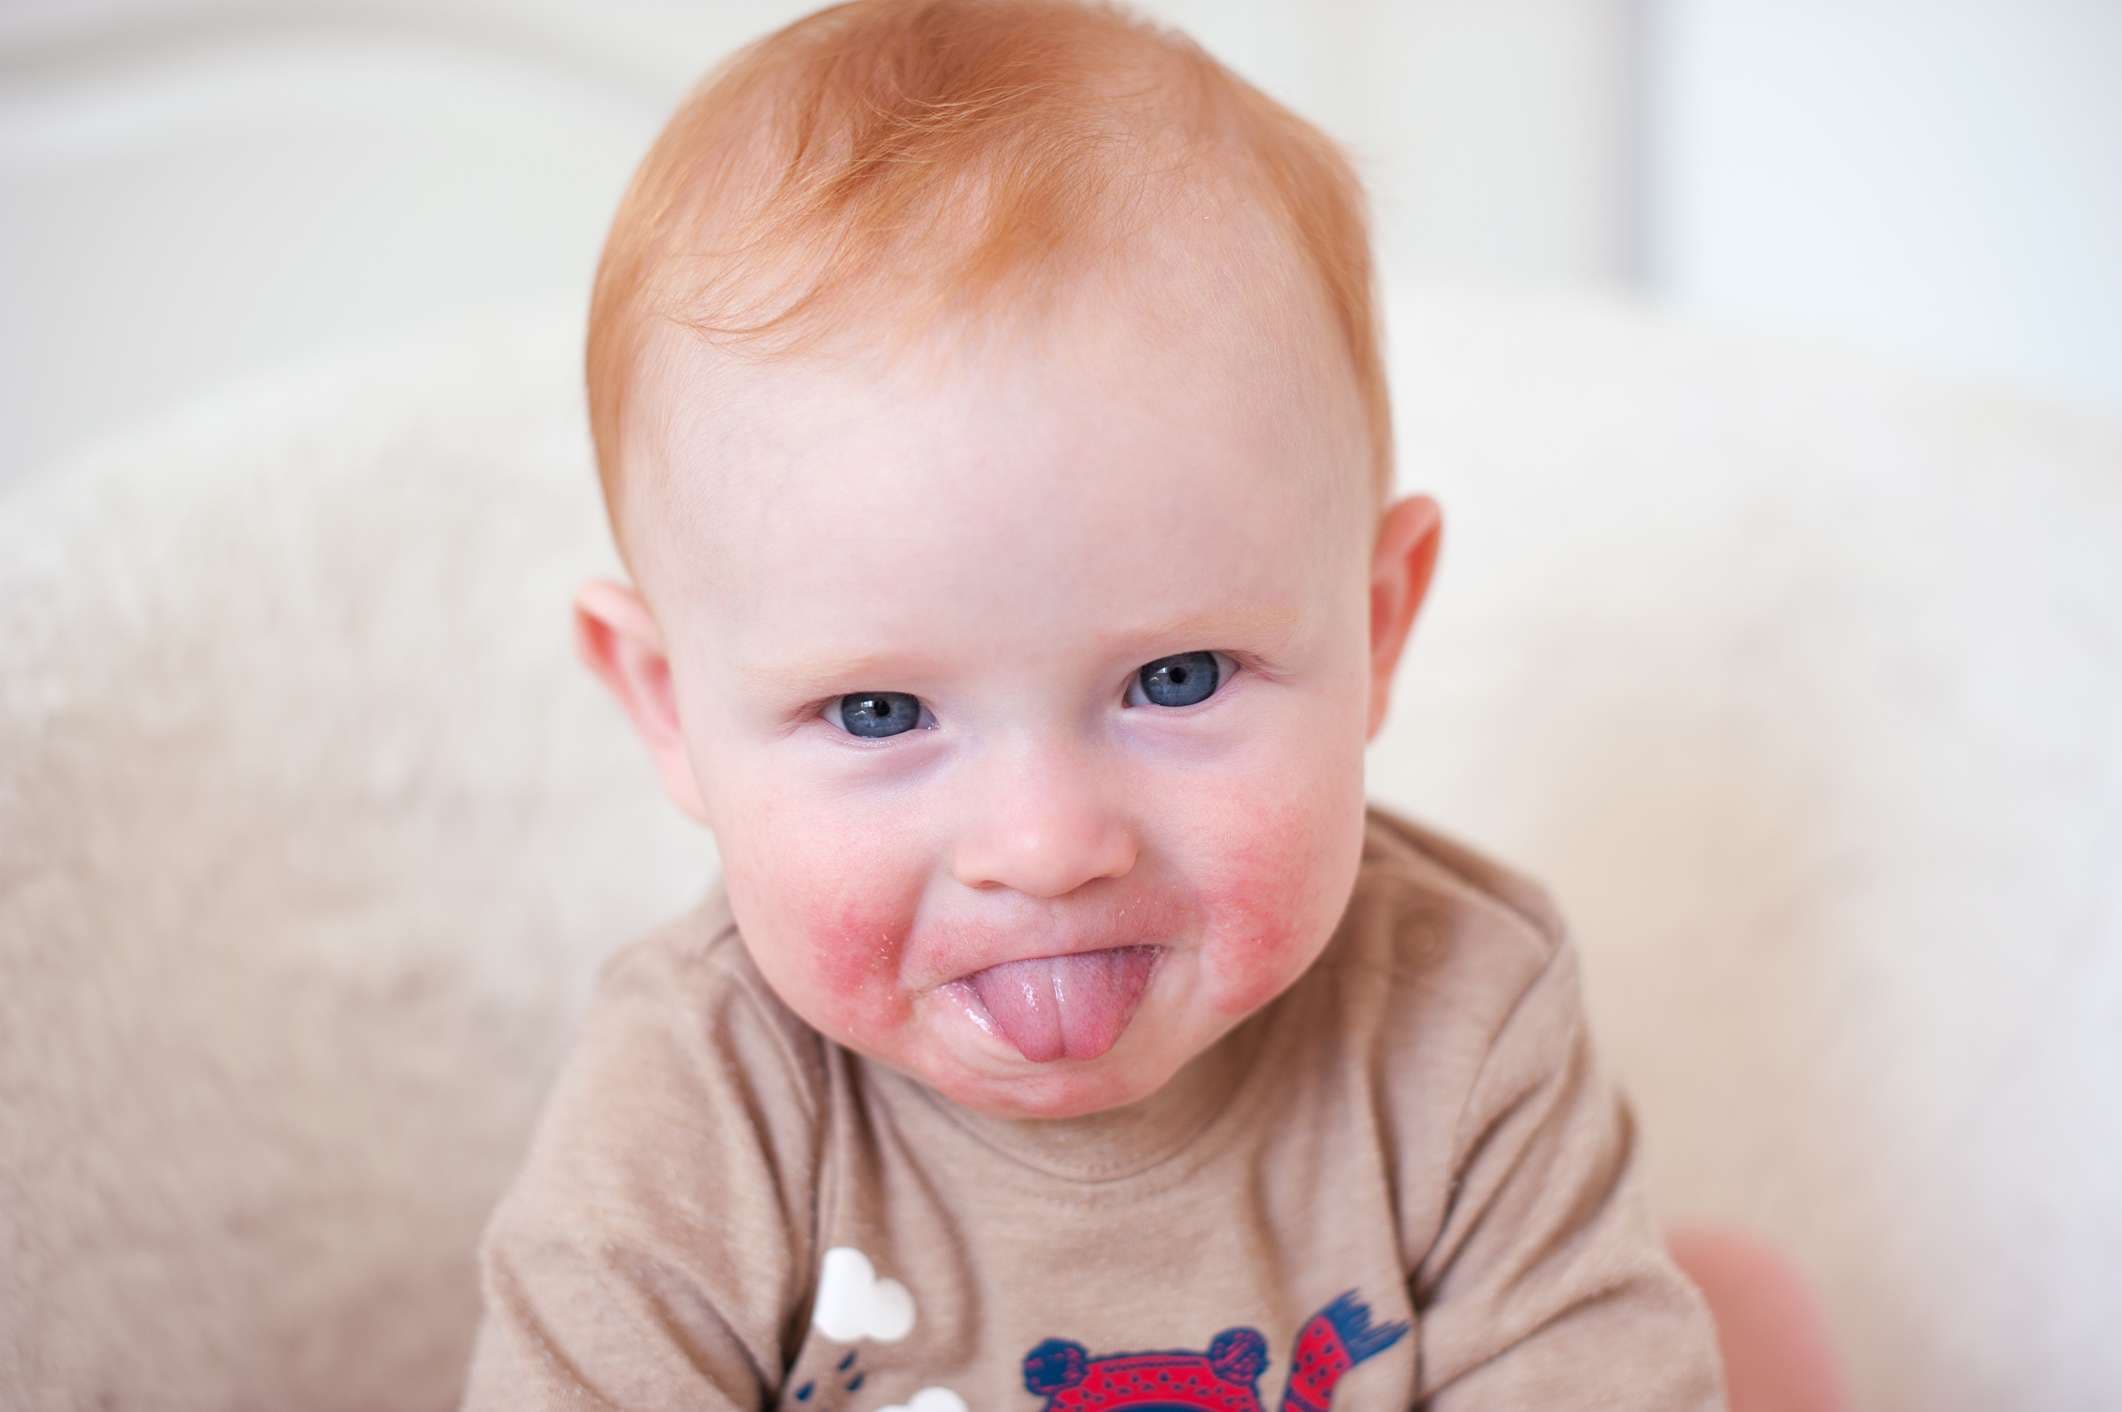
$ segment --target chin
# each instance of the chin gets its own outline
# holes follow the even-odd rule
[[[914,1076],[942,1096],[963,1107],[993,1117],[1013,1119],[1069,1119],[1123,1107],[1149,1097],[1170,1081],[1168,1072],[1126,1074],[1107,1066],[1103,1058],[1066,1069],[1043,1069],[1016,1076],[968,1075]]]

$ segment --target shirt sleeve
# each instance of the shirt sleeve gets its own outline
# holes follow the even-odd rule
[[[465,1412],[528,1412],[549,1408],[729,1412],[766,1407],[774,1400],[803,1317],[814,1229],[818,1133],[816,1089],[803,1074],[803,1057],[757,1001],[701,957],[660,956],[637,949],[607,968],[537,1126],[526,1162],[489,1220],[477,1252],[483,1308],[462,1406]]]
[[[1722,1371],[1707,1306],[1668,1255],[1640,1190],[1633,1113],[1597,1067],[1589,1037],[1575,948],[1563,940],[1513,1006],[1480,1065],[1455,1136],[1453,1193],[1437,1236],[1409,1281],[1419,1319],[1420,1407],[1440,1412],[1519,1408],[1723,1412]]]

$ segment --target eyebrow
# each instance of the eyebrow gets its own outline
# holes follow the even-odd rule
[[[808,691],[869,678],[872,687],[881,688],[889,677],[913,673],[929,676],[940,675],[945,665],[941,659],[919,650],[910,652],[872,651],[837,657],[820,657],[780,663],[733,663],[736,675],[767,690]],[[1166,622],[1123,630],[1114,637],[1115,652],[1131,646],[1146,653],[1159,644],[1172,644],[1219,635],[1229,641],[1200,642],[1201,648],[1225,648],[1253,641],[1276,647],[1287,639],[1302,615],[1292,606],[1276,603],[1238,613],[1220,609],[1190,614]]]

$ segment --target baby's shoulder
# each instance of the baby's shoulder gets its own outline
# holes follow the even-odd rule
[[[591,994],[542,1107],[526,1157],[489,1225],[488,1241],[612,1240],[633,1250],[664,1249],[675,1231],[696,1234],[704,1202],[759,1206],[763,1230],[770,1211],[808,1211],[807,1190],[822,1159],[823,1063],[816,1040],[767,990],[735,932],[719,883],[700,903],[613,951],[598,968]]]
[[[604,960],[541,1110],[526,1163],[504,1208],[561,1213],[596,1206],[601,1218],[640,1228],[669,1228],[656,1213],[679,1195],[659,1174],[683,1168],[707,1188],[809,1171],[819,1158],[825,1087],[819,1043],[769,992],[735,933],[719,884],[700,903],[623,945]]]
[[[610,1045],[640,1058],[653,1050],[682,1067],[689,1079],[702,1085],[777,1089],[778,1096],[815,1111],[824,1083],[825,1063],[820,1036],[799,1020],[771,990],[742,943],[724,888],[718,881],[689,909],[614,950],[599,967],[579,1031],[578,1048]]]
[[[1459,839],[1374,802],[1367,809],[1362,858],[1348,908],[1319,969],[1343,1012],[1344,1035],[1389,1048],[1480,1047],[1497,1031],[1521,998],[1560,964],[1574,965],[1567,928],[1548,890],[1532,877]]]
[[[669,1319],[653,1332],[681,1343],[688,1358],[705,1349],[741,1368],[747,1347],[771,1346],[816,1264],[816,1195],[823,1185],[822,1092],[816,1050],[766,993],[716,895],[607,956],[535,1126],[526,1156],[488,1219],[479,1253],[490,1302],[506,1286],[510,1313],[564,1314],[602,1337],[615,1327],[604,1310],[654,1306]],[[714,1290],[712,1306],[689,1294],[664,1305],[671,1290]],[[649,1348],[627,1330],[627,1353]]]

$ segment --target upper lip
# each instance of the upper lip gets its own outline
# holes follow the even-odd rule
[[[1057,958],[1158,944],[1142,938],[1116,938],[1108,935],[1059,938],[1034,948],[1015,949],[1014,954],[995,956],[966,965],[954,965],[952,973],[946,982],[964,980],[987,969],[1022,961]]]

